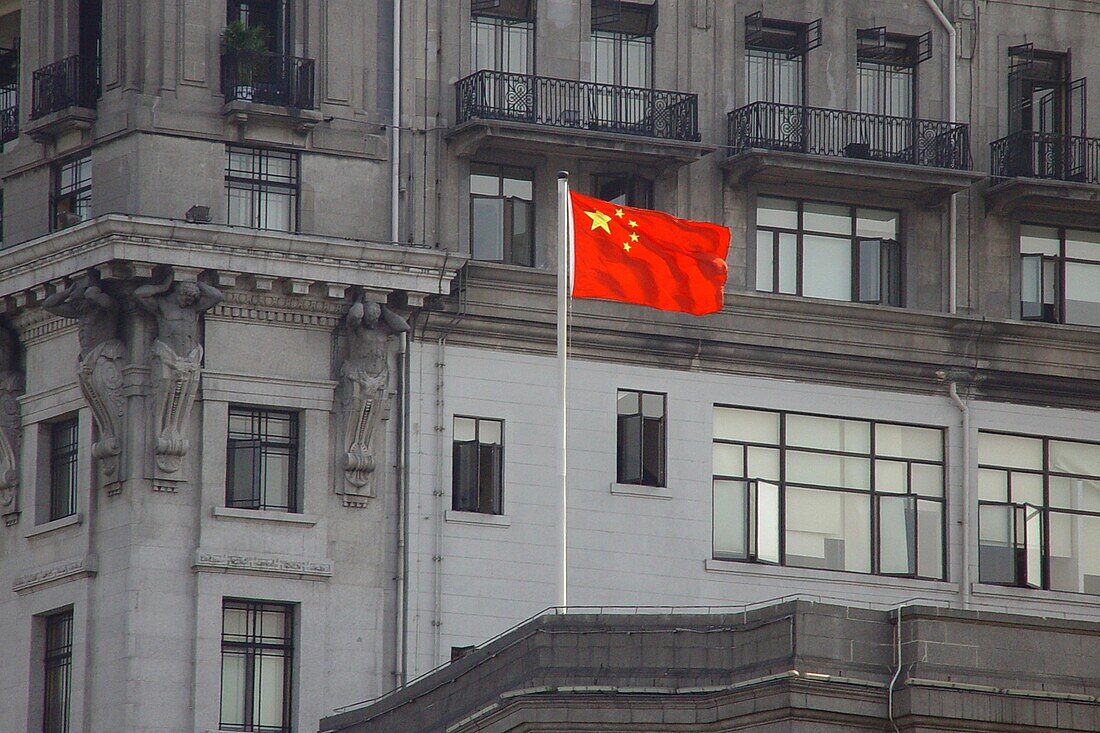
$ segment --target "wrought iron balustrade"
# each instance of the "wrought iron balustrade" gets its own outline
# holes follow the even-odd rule
[[[249,58],[232,52],[221,55],[221,89],[226,101],[242,101],[281,106],[297,109],[313,109],[315,105],[315,60],[271,53]]]
[[[0,143],[5,143],[18,138],[19,105],[18,100],[19,52],[17,48],[0,48]]]
[[[513,121],[560,128],[591,130],[679,141],[699,141],[697,95],[685,93],[483,70],[457,81],[456,119],[459,124],[474,119]]]
[[[966,124],[765,102],[757,102],[730,112],[727,118],[728,143],[733,155],[751,149],[763,149],[960,170],[970,170],[969,130]]]
[[[1094,183],[1100,183],[1100,139],[1033,131],[1021,131],[991,143],[991,174],[996,177],[1025,177]]]
[[[0,143],[5,143],[17,139],[19,132],[19,108],[17,103],[9,106],[0,107]]]
[[[32,78],[32,98],[31,119],[36,119],[51,113],[71,107],[95,108],[100,92],[100,67],[97,59],[78,55],[74,55],[34,71]]]

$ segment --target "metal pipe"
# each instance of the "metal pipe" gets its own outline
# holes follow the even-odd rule
[[[960,411],[962,419],[962,494],[962,508],[960,520],[962,539],[962,555],[963,559],[960,577],[960,604],[963,609],[969,609],[971,603],[970,580],[971,555],[970,528],[971,490],[970,465],[971,438],[969,405],[961,399],[957,389],[957,382],[951,380],[948,384],[948,394]]]
[[[900,675],[902,664],[901,630],[902,616],[902,606],[897,607],[897,620],[895,637],[896,641],[896,667],[888,688],[888,718],[895,732],[895,733],[901,733],[894,719],[894,692],[896,683]]]
[[[399,427],[398,432],[397,491],[398,505],[396,591],[396,661],[394,673],[398,688],[405,683],[407,670],[406,635],[407,609],[407,539],[408,525],[407,518],[408,468],[410,397],[409,339],[407,333],[401,333],[398,357],[398,371],[400,382],[398,397],[400,402],[398,411]]]
[[[401,27],[401,0],[393,0],[393,35],[392,116],[390,133],[391,139],[391,200],[390,241],[397,244],[400,234],[399,217],[400,207],[400,151],[401,95],[402,68],[401,61],[402,40]]]
[[[568,605],[568,551],[567,414],[567,345],[568,331],[567,324],[570,271],[569,192],[569,172],[558,171],[558,210],[557,215],[558,237],[557,310],[557,362],[559,381],[559,430],[560,452],[558,457],[560,486],[560,571],[558,597],[558,605],[564,607]]]

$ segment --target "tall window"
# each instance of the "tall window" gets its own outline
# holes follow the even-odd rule
[[[595,179],[598,198],[619,205],[650,209],[654,208],[653,199],[653,182],[640,176],[630,175],[597,175]]]
[[[1020,242],[1021,258],[1021,315],[1022,319],[1061,323],[1100,326],[1100,232],[1031,225],[1021,226]]]
[[[291,716],[293,681],[292,673],[294,638],[293,607],[285,604],[240,600],[224,600],[223,606],[220,730],[232,731],[288,732],[292,729]]]
[[[942,429],[891,423],[718,406],[714,408],[713,472],[714,476],[713,554],[716,558],[770,563],[801,567],[937,579],[944,579],[944,435]]]
[[[666,396],[662,394],[619,389],[617,397],[617,483],[664,487],[666,482]]]
[[[918,37],[887,33],[884,27],[858,30],[857,39],[857,68],[859,87],[860,111],[865,113],[906,118],[916,117],[916,79],[918,65],[931,55],[931,34]]]
[[[486,514],[502,514],[502,502],[504,453],[503,436],[504,425],[503,420],[456,416],[454,420],[452,494],[452,508],[457,511],[476,512]]]
[[[48,520],[53,521],[76,513],[78,476],[78,419],[74,417],[49,424],[49,503]]]
[[[1083,593],[1100,594],[1100,444],[1041,437],[1018,436],[983,431],[979,433],[979,582]]]
[[[240,508],[298,512],[298,415],[292,412],[242,407],[231,407],[229,413],[227,469],[227,506]]]
[[[79,157],[55,164],[53,170],[51,213],[51,230],[60,230],[84,221],[91,217],[91,194],[92,180],[91,157],[88,152]]]
[[[614,130],[652,124],[652,96],[646,91],[653,87],[654,41],[657,16],[656,5],[637,5],[625,2],[617,3],[594,0],[592,5],[591,56],[592,80],[599,85],[590,96],[590,126]]]
[[[898,306],[902,304],[901,281],[901,252],[898,240],[900,214],[893,211],[796,200],[760,197],[757,203],[756,290],[763,292],[782,293],[837,300]]]
[[[526,75],[534,73],[534,0],[500,0],[496,4],[484,3],[478,4],[475,0],[471,22],[474,71],[487,70]]]
[[[488,261],[527,266],[534,265],[534,236],[533,170],[492,164],[474,163],[471,167],[470,187],[471,193],[471,253],[475,260]]]
[[[269,52],[280,53],[291,53],[290,26],[289,0],[229,0],[226,5],[227,9],[227,23],[240,22],[247,26],[263,28]]]
[[[70,704],[72,680],[72,662],[73,614],[72,609],[45,616],[44,685],[43,733],[67,733],[70,729]]]
[[[228,224],[238,226],[296,232],[299,185],[299,162],[298,153],[228,145],[228,164],[226,172],[226,186],[228,198]]]
[[[763,18],[760,12],[746,17],[746,65],[747,103],[768,102],[785,105],[803,106],[805,102],[804,66],[806,52],[820,44],[820,20],[810,24],[768,19]]]

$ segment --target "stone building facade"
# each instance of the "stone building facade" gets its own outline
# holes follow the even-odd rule
[[[574,301],[570,318],[568,603],[586,606],[735,606],[795,595],[881,609],[908,604],[1098,622],[1100,584],[1100,244],[1100,169],[1083,80],[1099,69],[1100,11],[1086,1],[738,2],[723,0],[233,0],[6,0],[0,3],[0,123],[3,218],[0,285],[5,335],[0,363],[0,640],[3,659],[0,729],[22,731],[310,731],[333,709],[377,696],[560,601],[554,321],[556,172],[567,169],[573,188],[616,202],[724,224],[732,231],[725,310],[700,319],[606,302]]]

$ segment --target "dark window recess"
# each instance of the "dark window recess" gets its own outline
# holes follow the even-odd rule
[[[656,29],[658,21],[657,3],[649,4],[634,3],[621,0],[592,0],[591,15],[591,26],[593,30],[598,30],[622,33],[632,35],[652,35]]]
[[[230,0],[227,4],[227,23],[239,22],[249,27],[259,27],[264,30],[268,52],[276,54],[289,54],[293,47],[291,32],[291,17],[288,0]]]
[[[55,164],[53,168],[51,227],[55,231],[81,223],[91,217],[91,205],[92,171],[90,154],[86,153],[80,157]]]
[[[72,679],[73,614],[71,609],[45,616],[44,677],[43,725],[43,733],[68,733],[70,729],[70,706]]]
[[[452,491],[452,510],[489,514],[502,514],[502,505],[504,452],[503,433],[504,425],[503,420],[455,416],[454,421]]]
[[[1100,326],[1100,232],[1023,224],[1021,228],[1020,242],[1021,260],[1021,319],[1028,320],[1095,326]]]
[[[227,490],[226,503],[228,507],[298,512],[298,415],[292,412],[242,407],[230,407],[227,442]]]
[[[595,179],[598,198],[618,205],[649,209],[653,209],[653,182],[640,176],[628,175],[598,175]]]
[[[617,483],[663,487],[666,483],[666,395],[654,393],[619,389],[617,397]]]
[[[471,0],[471,13],[475,16],[488,16],[516,20],[525,20],[534,21],[536,12],[536,0]]]
[[[915,118],[917,111],[917,66],[931,56],[932,46],[931,32],[918,37],[888,33],[884,27],[857,30],[857,67],[860,95],[860,112],[892,117]],[[910,138],[913,132],[911,124],[891,127],[887,133],[898,139],[887,141],[892,144],[891,149],[905,149],[912,145]]]
[[[821,29],[822,18],[806,23],[765,18],[762,12],[756,12],[745,17],[745,44],[747,49],[782,52],[790,58],[800,57],[820,46],[822,41]]]
[[[78,423],[76,417],[49,424],[49,521],[56,520],[76,513],[78,479]]]
[[[297,152],[271,150],[238,146],[227,146],[228,163],[226,171],[227,207],[227,223],[231,225],[292,232],[297,230],[298,223],[299,177],[299,160]]]
[[[527,266],[534,266],[534,231],[533,170],[491,164],[473,163],[471,167],[470,185],[471,201],[471,255],[476,260]]]
[[[450,661],[454,662],[468,655],[476,649],[476,645],[470,645],[466,646],[452,646],[451,649]]]
[[[223,602],[223,626],[221,644],[221,683],[220,730],[274,733],[286,733],[292,730],[291,715],[293,695],[294,627],[293,606],[286,604],[228,599]]]
[[[0,143],[10,142],[18,137],[19,125],[19,53],[18,38],[13,48],[0,48]]]

